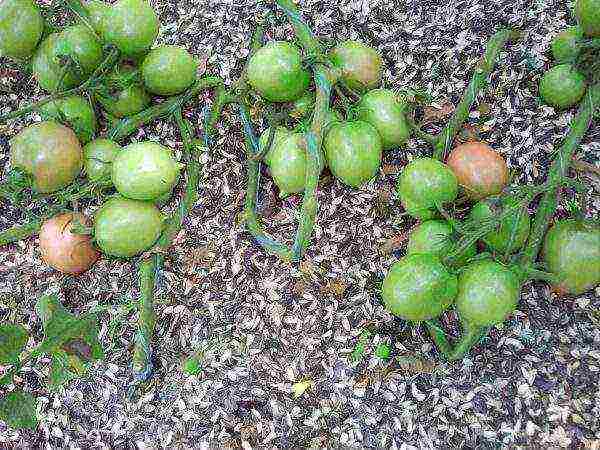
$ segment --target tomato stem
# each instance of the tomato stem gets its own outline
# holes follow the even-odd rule
[[[499,54],[509,40],[514,39],[518,33],[512,29],[502,29],[494,34],[488,42],[484,56],[480,61],[470,82],[460,102],[445,128],[436,138],[434,149],[434,157],[441,160],[445,159],[456,135],[460,130],[467,119],[473,104],[476,100],[480,91],[486,87],[488,78],[494,67]]]
[[[521,263],[525,266],[531,266],[537,259],[546,232],[558,206],[558,193],[566,177],[574,155],[594,118],[594,114],[600,106],[600,82],[589,87],[576,116],[573,118],[569,134],[559,149],[548,174],[546,184],[551,187],[543,196],[538,207],[527,243],[524,249]]]
[[[0,233],[0,246],[2,246],[22,240],[33,236],[39,233],[42,223],[42,219],[36,219],[24,224],[12,227]]]

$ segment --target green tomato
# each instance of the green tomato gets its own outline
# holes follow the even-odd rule
[[[310,83],[310,73],[303,67],[301,51],[293,44],[283,41],[271,41],[261,48],[250,58],[247,69],[248,82],[262,97],[271,102],[287,102],[294,101],[300,98],[308,88]]]
[[[141,142],[128,145],[114,159],[112,170],[112,180],[115,187],[120,194],[127,198],[139,200],[154,200],[171,191],[177,181],[182,165],[176,161],[170,149],[154,142]]]
[[[91,182],[100,183],[108,186],[112,185],[111,175],[113,162],[117,155],[122,149],[117,143],[107,139],[97,139],[86,145],[83,150],[84,162],[84,170],[88,178]]]
[[[507,267],[492,260],[474,261],[466,267],[459,276],[458,289],[458,295],[456,299],[456,307],[462,322],[468,326],[482,328],[489,327],[503,322],[517,307],[520,291],[520,282],[518,276]]]
[[[99,0],[88,0],[83,4],[85,9],[88,13],[90,20],[90,24],[96,33],[103,39],[105,39],[106,33],[106,26],[107,18],[111,8],[111,5],[103,1]]]
[[[41,108],[41,113],[46,118],[55,120],[69,126],[75,132],[81,143],[86,144],[92,140],[97,131],[97,125],[96,114],[89,101],[85,98],[81,96],[70,96],[62,99],[53,101],[48,103]]]
[[[383,300],[388,310],[393,314],[407,321],[418,322],[436,318],[452,304],[457,294],[457,276],[449,272],[437,256],[430,254],[415,254],[403,258],[393,265],[383,282],[382,293]]]
[[[407,250],[407,255],[420,254],[432,254],[441,258],[449,254],[454,248],[455,241],[454,232],[450,224],[441,220],[430,220],[423,222],[413,229],[410,235]],[[472,244],[462,258],[456,262],[456,266],[462,266],[466,264],[468,260],[476,255],[477,251],[476,244]]]
[[[94,234],[97,245],[106,254],[117,257],[126,258],[135,256],[149,249],[158,240],[163,228],[164,218],[156,206],[150,202],[128,199],[117,196],[110,199],[100,208],[95,217]]]
[[[499,228],[487,234],[483,239],[486,245],[494,251],[501,253],[513,253],[519,250],[526,243],[530,230],[531,220],[527,209],[523,207],[517,210],[502,221]],[[469,215],[469,219],[479,222],[484,222],[500,215],[504,209],[515,207],[516,204],[514,199],[507,199],[489,198],[479,202],[474,206]]]
[[[380,86],[382,78],[383,68],[383,60],[380,54],[375,49],[360,42],[350,40],[339,44],[331,51],[330,58],[334,66],[340,69],[342,73],[342,79],[346,84],[350,88],[358,91],[362,91],[374,89]]]
[[[587,36],[593,38],[600,37],[600,0],[577,0],[575,7],[575,14],[579,24]]]
[[[382,141],[384,150],[388,150],[393,148],[398,147],[406,142],[410,135],[410,130],[404,114],[405,109],[405,105],[401,102],[393,91],[385,89],[375,89],[365,94],[360,101],[358,105],[358,118],[374,126],[380,134]]]
[[[332,124],[324,142],[325,156],[329,167],[334,176],[349,186],[358,187],[371,179],[375,176],[381,165],[382,151],[381,139],[376,129],[371,125],[362,121],[342,122]]]
[[[127,117],[138,113],[149,107],[152,99],[139,80],[139,76],[135,67],[129,64],[119,64],[112,72],[107,79],[106,83],[109,88],[107,92],[98,92],[96,96],[97,99],[108,113],[117,118]]]
[[[109,9],[106,16],[105,27],[105,37],[107,41],[115,45],[121,52],[125,56],[132,58],[138,58],[148,52],[153,45],[159,33],[159,21],[157,15],[147,0],[120,0]]]
[[[154,94],[165,96],[175,95],[181,93],[191,86],[196,79],[196,75],[198,64],[185,48],[169,45],[164,45],[150,51],[144,60],[141,68],[143,81],[148,91]]]
[[[50,193],[55,192],[65,187],[74,181],[80,173],[82,168],[82,149],[77,137],[72,130],[54,121],[46,121],[27,127],[11,140],[11,162],[13,167],[21,169],[33,177],[33,189],[40,193]]]
[[[69,89],[77,86],[87,79],[100,64],[103,58],[102,46],[97,39],[85,25],[73,25],[58,33],[54,33],[44,40],[33,57],[32,70],[35,77],[42,88],[52,93]],[[78,67],[72,68],[65,71],[66,57],[73,60]]]
[[[563,220],[555,223],[546,236],[543,251],[543,258],[549,271],[559,276],[561,280],[555,288],[559,293],[578,295],[592,289],[600,283],[600,227],[596,224],[573,220]]]
[[[551,47],[554,59],[560,64],[567,63],[571,63],[575,62],[580,52],[579,42],[583,39],[583,32],[580,27],[574,26],[568,28],[557,35],[552,42]]]
[[[407,213],[414,217],[424,220],[434,218],[437,214],[436,204],[442,204],[454,201],[458,194],[458,182],[456,176],[448,166],[434,158],[417,158],[408,164],[401,173],[397,183],[397,189],[402,203]]]
[[[276,184],[280,190],[280,194],[283,198],[289,194],[304,192],[305,188],[307,161],[307,155],[305,145],[304,135],[300,133],[293,133],[282,139],[278,143],[272,150],[269,160],[269,168],[272,176]]]
[[[18,60],[23,60],[29,58],[35,50],[41,38],[44,28],[44,21],[38,8],[32,0],[3,0],[0,4],[0,56],[4,56]]]
[[[197,359],[193,358],[188,358],[184,363],[182,368],[185,373],[192,376],[199,375],[202,371],[202,367],[200,363]]]
[[[546,72],[540,81],[539,90],[542,99],[548,104],[559,109],[564,109],[575,105],[582,99],[586,89],[586,77],[579,72],[571,64],[562,64],[553,67]]]
[[[264,158],[264,162],[270,167],[273,152],[276,147],[284,140],[288,137],[294,133],[282,126],[278,126],[275,130],[273,141],[269,151],[265,154]],[[262,154],[269,142],[270,128],[267,128],[261,135],[259,139],[259,150]]]

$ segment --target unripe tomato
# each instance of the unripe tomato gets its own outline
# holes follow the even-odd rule
[[[151,103],[151,97],[138,79],[135,67],[129,64],[119,64],[112,72],[107,79],[108,91],[99,92],[95,95],[97,99],[108,113],[117,118],[127,117],[138,113],[149,107]]]
[[[303,67],[301,51],[293,44],[283,41],[273,41],[268,43],[256,52],[250,59],[247,69],[248,82],[262,97],[271,102],[287,102],[296,100],[301,97],[308,88],[310,83],[310,73]]]
[[[280,190],[280,196],[284,197],[290,194],[304,192],[305,188],[307,161],[307,156],[304,135],[300,133],[292,133],[280,140],[273,148],[269,156],[269,168],[272,176],[276,184]]]
[[[35,50],[41,38],[44,27],[44,22],[39,10],[33,1],[29,0],[3,0],[0,4],[0,55],[19,60],[23,60],[29,58]]]
[[[313,111],[315,102],[315,92],[308,91],[294,102],[291,106],[290,116],[296,119],[301,119],[309,114]]]
[[[513,253],[523,247],[527,240],[530,230],[530,217],[526,207],[521,207],[512,214],[505,218],[497,229],[487,234],[483,239],[486,245],[496,252],[505,253]],[[470,212],[469,219],[480,222],[484,222],[500,215],[505,209],[516,206],[514,199],[508,198],[500,200],[496,198],[490,198],[477,203]]]
[[[99,0],[89,0],[85,2],[84,1],[83,5],[89,15],[90,20],[90,24],[101,39],[106,39],[106,23],[107,19],[111,6],[107,3],[103,1]]]
[[[576,26],[568,28],[557,35],[553,40],[551,46],[553,56],[557,63],[561,64],[566,63],[571,63],[575,62],[580,52],[579,42],[583,39],[583,32],[580,27]]]
[[[44,222],[41,228],[39,236],[41,256],[48,265],[61,272],[71,274],[80,274],[89,269],[99,258],[99,253],[94,247],[90,236],[86,235],[73,233],[73,226],[77,223],[83,226],[89,226],[90,222],[85,216],[79,213],[65,213],[54,217]]]
[[[153,45],[159,33],[159,21],[157,15],[147,0],[120,0],[109,9],[106,17],[105,26],[105,37],[107,41],[115,45],[125,57],[138,58],[148,52]]]
[[[600,0],[577,0],[575,7],[575,14],[580,26],[588,37],[600,37]]]
[[[403,258],[393,265],[383,282],[382,291],[382,298],[388,310],[393,314],[405,320],[413,322],[418,322],[432,319],[437,317],[452,304],[457,294],[457,276],[449,272],[437,256],[430,254],[415,254]]]
[[[112,164],[117,155],[122,149],[117,143],[107,139],[97,139],[86,145],[83,150],[84,158],[84,170],[88,178],[91,182],[100,183],[108,186],[112,185]]]
[[[76,134],[82,144],[86,144],[92,140],[97,130],[97,125],[96,114],[89,101],[85,98],[81,96],[70,96],[65,98],[53,101],[48,103],[41,108],[41,113],[47,118],[62,122],[69,126]]]
[[[388,150],[393,148],[398,147],[406,142],[410,135],[410,130],[404,114],[405,106],[398,98],[393,91],[385,89],[376,89],[366,93],[358,104],[358,118],[374,126],[380,134],[384,150]]]
[[[131,143],[118,153],[113,162],[112,173],[113,184],[120,194],[127,198],[139,200],[154,200],[171,191],[178,179],[182,165],[176,161],[170,149],[154,142]]]
[[[13,167],[22,169],[33,177],[33,189],[40,193],[49,193],[57,191],[72,183],[82,170],[82,151],[80,143],[72,130],[56,122],[47,121],[27,127],[11,140],[11,162]]]
[[[511,314],[515,311],[518,303],[520,291],[520,282],[518,276],[506,266],[491,260],[474,261],[466,267],[459,275],[458,288],[458,294],[456,298],[456,308],[462,321],[468,326],[483,328],[492,326],[501,323]]]
[[[158,240],[163,228],[164,218],[156,206],[150,202],[127,199],[120,197],[112,197],[100,208],[95,217],[94,235],[98,245],[103,252],[109,255],[122,258],[132,257],[149,249]]]
[[[103,58],[102,46],[97,39],[85,25],[75,25],[67,28],[61,32],[52,34],[43,41],[32,60],[32,70],[35,77],[42,88],[52,93],[67,90],[77,86],[87,79],[100,64]],[[65,72],[65,57],[72,58],[78,67],[70,69]]]
[[[442,258],[448,255],[454,248],[454,244],[457,239],[454,235],[453,229],[449,223],[441,220],[428,220],[418,225],[411,232],[407,248],[407,255],[420,254],[432,254]],[[465,265],[469,259],[476,255],[477,251],[476,245],[472,244],[461,259],[454,264],[458,267]]]
[[[264,159],[265,164],[270,165],[271,163],[271,159],[274,149],[284,140],[289,136],[293,134],[290,130],[282,126],[278,126],[275,130],[273,141],[269,151],[265,154]],[[269,142],[270,130],[268,127],[261,135],[259,139],[259,151],[263,152]]]
[[[491,149],[487,144],[480,142],[470,142],[458,146],[452,151],[448,158],[447,163],[457,177],[460,186],[462,187],[469,198],[476,200],[501,193],[504,188],[507,184],[509,179],[509,174],[508,167],[503,157]]]
[[[562,64],[553,67],[546,72],[540,81],[539,89],[541,98],[548,104],[559,109],[564,109],[573,106],[579,102],[585,93],[587,85],[585,77],[576,68],[569,64]]]
[[[543,251],[543,258],[549,271],[559,276],[562,281],[554,288],[560,293],[578,295],[592,289],[600,283],[600,226],[592,223],[574,220],[563,220],[555,223],[546,236]]]
[[[169,45],[164,45],[150,51],[144,60],[141,68],[143,81],[146,88],[149,92],[157,95],[168,96],[178,94],[184,91],[192,85],[196,79],[196,75],[198,64],[185,48]]]
[[[358,187],[371,179],[375,176],[381,165],[382,151],[381,139],[376,129],[371,125],[362,121],[342,122],[332,124],[324,142],[325,156],[329,167],[334,176],[349,186]]]
[[[431,158],[417,158],[408,164],[401,173],[397,183],[397,190],[403,205],[408,214],[422,220],[429,220],[437,215],[436,205],[454,201],[458,194],[458,180],[450,168],[438,160]]]
[[[342,80],[352,89],[359,91],[369,90],[374,89],[380,86],[383,72],[383,60],[380,54],[373,48],[357,41],[346,41],[337,45],[332,51],[330,57],[333,64],[342,71]]]

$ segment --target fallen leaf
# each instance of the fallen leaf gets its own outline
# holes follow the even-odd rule
[[[293,394],[296,399],[300,397],[308,390],[313,388],[314,384],[314,382],[310,380],[306,380],[298,382],[297,382],[293,384],[292,388]]]
[[[341,280],[330,280],[326,285],[322,287],[321,292],[325,294],[330,294],[335,297],[342,298],[347,289],[348,285]]]
[[[396,360],[401,370],[413,374],[427,373],[429,374],[434,372],[436,368],[436,362],[432,360],[424,359],[419,357],[405,356],[398,356]]]

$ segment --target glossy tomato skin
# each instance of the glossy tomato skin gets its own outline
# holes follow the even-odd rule
[[[269,167],[271,164],[272,154],[277,146],[284,140],[288,137],[294,133],[282,126],[278,126],[275,130],[273,141],[271,146],[268,152],[264,156],[264,161]],[[259,151],[263,153],[265,149],[269,142],[270,129],[268,128],[259,136]]]
[[[175,95],[181,93],[191,86],[196,79],[197,63],[187,50],[182,47],[170,45],[164,45],[151,50],[145,58],[141,68],[142,76],[146,89],[151,93],[158,95],[165,96]]]
[[[121,118],[133,115],[138,113],[149,107],[151,103],[151,98],[138,77],[135,66],[124,63],[116,66],[107,79],[107,84],[109,88],[109,92],[101,92],[97,93],[96,98],[108,113],[117,118]]]
[[[114,158],[112,170],[112,181],[118,192],[124,197],[137,200],[154,200],[171,191],[178,179],[182,165],[177,162],[169,148],[153,142],[141,142],[128,145]]]
[[[451,168],[458,180],[459,184],[464,190],[467,196],[474,200],[479,200],[483,198],[501,193],[504,188],[507,184],[509,179],[509,170],[504,158],[483,142],[469,142],[457,146],[450,154],[447,161],[447,165]]]
[[[97,131],[97,121],[95,112],[90,103],[87,99],[81,96],[70,96],[65,98],[53,101],[48,103],[41,108],[42,115],[49,119],[53,119],[57,121],[65,121],[68,126],[75,132],[82,144],[86,144],[92,140]]]
[[[388,310],[393,314],[405,320],[416,322],[432,319],[437,317],[453,303],[457,293],[457,276],[449,272],[437,256],[430,254],[414,254],[403,258],[392,266],[383,282],[382,291],[382,298]]]
[[[32,0],[3,0],[0,4],[0,54],[7,57],[17,60],[24,60],[30,57],[34,52],[41,38],[44,28],[44,21],[38,8]]]
[[[95,216],[94,235],[98,246],[105,254],[121,258],[127,258],[135,256],[149,249],[158,240],[163,228],[164,218],[156,206],[150,202],[127,199],[117,196],[108,200],[98,211]]]
[[[380,54],[373,48],[361,42],[349,40],[339,44],[331,51],[330,58],[334,66],[338,68],[342,71],[342,79],[348,87],[359,92],[374,89],[380,86],[383,72],[383,60]]]
[[[574,220],[562,220],[556,222],[547,233],[542,254],[548,270],[560,277],[562,281],[555,287],[556,291],[562,294],[580,295],[600,284],[600,226],[592,223]]]
[[[580,26],[588,37],[600,37],[600,0],[577,0],[575,7],[575,14]]]
[[[307,157],[304,136],[300,133],[292,133],[280,140],[273,148],[269,158],[269,169],[274,180],[280,191],[280,196],[284,197],[290,194],[304,192],[306,179]]]
[[[559,109],[565,109],[573,106],[579,102],[585,93],[587,85],[585,77],[573,66],[569,64],[561,64],[551,68],[545,73],[540,81],[539,89],[541,98],[549,105]]]
[[[13,167],[20,168],[33,177],[33,189],[40,193],[49,193],[57,191],[72,183],[82,170],[82,151],[79,141],[72,130],[54,121],[46,121],[27,127],[11,140],[11,162]]]
[[[455,200],[458,193],[458,180],[450,168],[438,160],[431,158],[417,158],[408,164],[401,173],[397,183],[397,190],[403,205],[408,214],[422,220],[433,219],[437,214],[436,203],[447,203]]]
[[[499,228],[487,234],[483,239],[486,245],[494,251],[501,253],[514,253],[524,246],[529,236],[531,221],[530,216],[526,208],[521,207],[502,221]],[[509,198],[501,200],[497,198],[490,198],[477,203],[472,209],[468,218],[479,222],[487,220],[502,214],[503,210],[507,208],[511,208],[516,206],[515,201]]]
[[[558,34],[553,40],[551,46],[553,56],[557,63],[561,64],[568,63],[574,63],[580,53],[579,43],[583,38],[583,32],[581,28],[577,26],[572,26]]]
[[[105,26],[105,37],[107,41],[115,45],[121,52],[125,56],[132,58],[138,58],[148,52],[154,43],[159,33],[159,21],[157,15],[147,0],[120,0],[109,9],[106,17]]]
[[[73,233],[73,226],[77,223],[83,226],[90,226],[90,221],[83,215],[79,213],[65,213],[54,217],[44,222],[39,232],[40,250],[42,258],[48,265],[61,272],[75,275],[85,272],[97,261],[100,255],[93,245],[90,236]]]
[[[83,150],[84,160],[84,171],[88,178],[91,182],[100,183],[108,186],[112,185],[111,174],[112,176],[112,164],[117,155],[122,149],[116,142],[106,139],[97,139],[86,145]]]
[[[483,260],[470,263],[459,275],[458,288],[458,294],[456,298],[456,307],[462,322],[472,327],[489,327],[503,322],[517,307],[520,291],[520,281],[517,275],[507,267],[492,260]]]
[[[325,138],[324,145],[326,161],[333,175],[347,185],[357,188],[375,176],[381,165],[382,151],[381,139],[376,129],[371,125],[362,121],[346,122],[333,123]]]
[[[448,222],[441,220],[427,220],[416,226],[411,232],[407,248],[407,255],[420,254],[432,254],[441,258],[446,256],[454,249],[453,245],[455,241],[454,232],[451,226]],[[470,258],[474,257],[477,251],[476,245],[472,244],[462,259],[454,264],[458,267],[465,265]]]
[[[375,89],[366,93],[362,98],[358,105],[358,118],[374,126],[380,134],[384,150],[389,150],[402,145],[406,142],[410,135],[410,130],[404,114],[405,104],[401,102],[393,91],[386,89]]]
[[[52,93],[76,87],[89,77],[102,61],[103,53],[101,44],[88,28],[83,25],[76,25],[66,28],[62,32],[52,34],[43,41],[32,60],[32,70],[36,79],[42,88]],[[82,69],[80,73],[76,70],[67,70],[63,78],[64,63],[61,59],[62,54],[73,58]]]
[[[110,11],[111,5],[103,1],[99,0],[90,0],[83,3],[84,7],[88,13],[90,20],[90,24],[94,30],[102,39],[106,39],[106,24],[108,15]]]
[[[308,88],[310,83],[310,73],[303,67],[301,51],[293,44],[283,41],[273,41],[268,43],[260,49],[251,57],[247,69],[248,82],[262,97],[271,102],[287,102],[294,101],[300,98]]]

